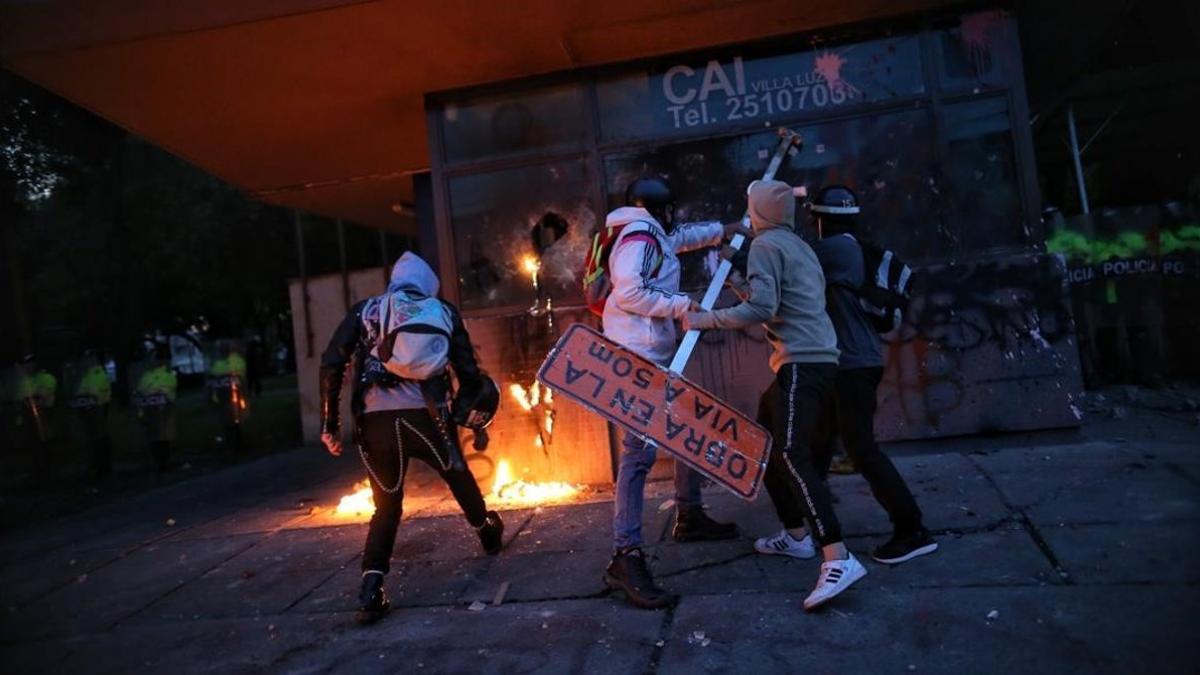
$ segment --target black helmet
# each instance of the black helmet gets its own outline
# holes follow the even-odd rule
[[[454,422],[459,425],[477,432],[487,428],[492,422],[498,409],[500,401],[500,392],[494,381],[488,375],[482,375],[478,385],[471,387],[460,387],[455,396],[452,405],[452,414]]]
[[[625,201],[626,206],[633,206],[645,208],[669,233],[673,228],[675,198],[670,184],[660,176],[652,174],[646,174],[632,181],[626,190]]]
[[[810,210],[815,214],[841,216],[852,216],[861,213],[856,194],[849,187],[842,185],[830,185],[822,188],[811,202]]]

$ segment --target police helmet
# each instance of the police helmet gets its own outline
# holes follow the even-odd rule
[[[811,202],[810,210],[815,214],[842,216],[856,215],[861,213],[856,194],[848,187],[843,185],[830,185],[822,188]]]

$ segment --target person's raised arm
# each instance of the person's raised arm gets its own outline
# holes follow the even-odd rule
[[[608,302],[613,302],[620,309],[628,313],[642,316],[668,318],[681,317],[693,304],[686,294],[673,293],[654,285],[653,276],[662,259],[662,254],[648,236],[636,234],[618,241],[609,258],[609,272],[613,287]]]
[[[681,224],[668,237],[669,244],[677,254],[702,248],[715,246],[719,245],[724,234],[725,228],[720,222],[697,222]]]
[[[684,318],[684,328],[701,330],[714,328],[736,329],[768,321],[777,313],[780,301],[780,282],[783,272],[783,263],[780,251],[772,246],[760,244],[751,246],[748,261],[748,297],[741,303],[732,307],[708,312],[689,312]]]

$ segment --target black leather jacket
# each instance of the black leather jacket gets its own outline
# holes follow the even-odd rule
[[[341,430],[340,409],[340,396],[346,372],[353,361],[355,377],[352,385],[351,411],[356,415],[362,412],[363,396],[367,389],[372,386],[387,387],[391,376],[370,376],[365,372],[364,363],[373,345],[368,344],[361,314],[366,301],[361,301],[353,307],[334,332],[322,357],[319,376],[321,432],[339,435]],[[452,317],[452,331],[449,350],[450,366],[460,387],[477,387],[482,376],[471,340],[459,313],[453,305],[444,302]]]

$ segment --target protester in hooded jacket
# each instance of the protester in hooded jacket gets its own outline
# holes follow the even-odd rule
[[[354,305],[334,333],[322,358],[320,377],[321,440],[335,457],[342,453],[339,398],[346,371],[353,363],[351,409],[356,427],[354,437],[369,477],[375,506],[366,541],[362,564],[359,621],[370,624],[390,609],[383,587],[402,513],[403,487],[410,459],[418,458],[436,470],[452,491],[469,524],[477,531],[486,553],[497,554],[502,546],[503,523],[496,511],[488,511],[474,476],[466,465],[453,461],[461,456],[456,430],[447,419],[447,400],[433,400],[421,382],[397,378],[371,352],[384,338],[381,328],[381,309],[396,293],[413,302],[436,298],[440,287],[436,274],[422,258],[408,251],[394,264],[387,292]],[[449,366],[461,388],[476,389],[485,375],[480,371],[471,341],[458,311],[451,304],[439,300],[449,314],[451,329],[448,352]],[[448,374],[441,374],[438,384],[448,383]]]
[[[624,226],[613,245],[607,262],[613,288],[602,313],[604,335],[646,358],[666,366],[676,347],[675,319],[684,315],[694,302],[680,291],[681,268],[677,253],[718,245],[726,232],[735,228],[716,222],[689,224],[674,228],[674,197],[667,182],[658,176],[649,176],[637,179],[627,189],[626,206],[610,212],[606,219],[606,228]],[[655,585],[640,547],[645,479],[657,459],[655,448],[632,433],[625,432],[615,488],[613,529],[615,553],[604,575],[609,587],[621,590],[633,605],[648,608],[666,607],[676,598]],[[702,476],[681,463],[675,462],[676,520],[672,536],[678,541],[733,539],[740,534],[736,525],[713,521],[704,511],[701,492]]]
[[[835,597],[866,574],[865,568],[846,550],[827,485],[819,478],[812,456],[812,438],[822,404],[832,389],[838,362],[837,336],[825,308],[825,279],[815,253],[794,230],[796,198],[790,185],[774,180],[753,182],[748,191],[749,211],[755,236],[748,250],[746,300],[736,306],[709,312],[690,312],[683,318],[686,329],[736,329],[762,322],[772,349],[769,364],[776,373],[773,418],[774,442],[764,482],[782,520],[789,512],[790,505],[799,504],[812,534],[800,523],[785,523],[798,541],[806,545],[807,558],[815,555],[811,537],[821,546],[824,562],[815,588],[803,603],[806,610],[814,609]]]

